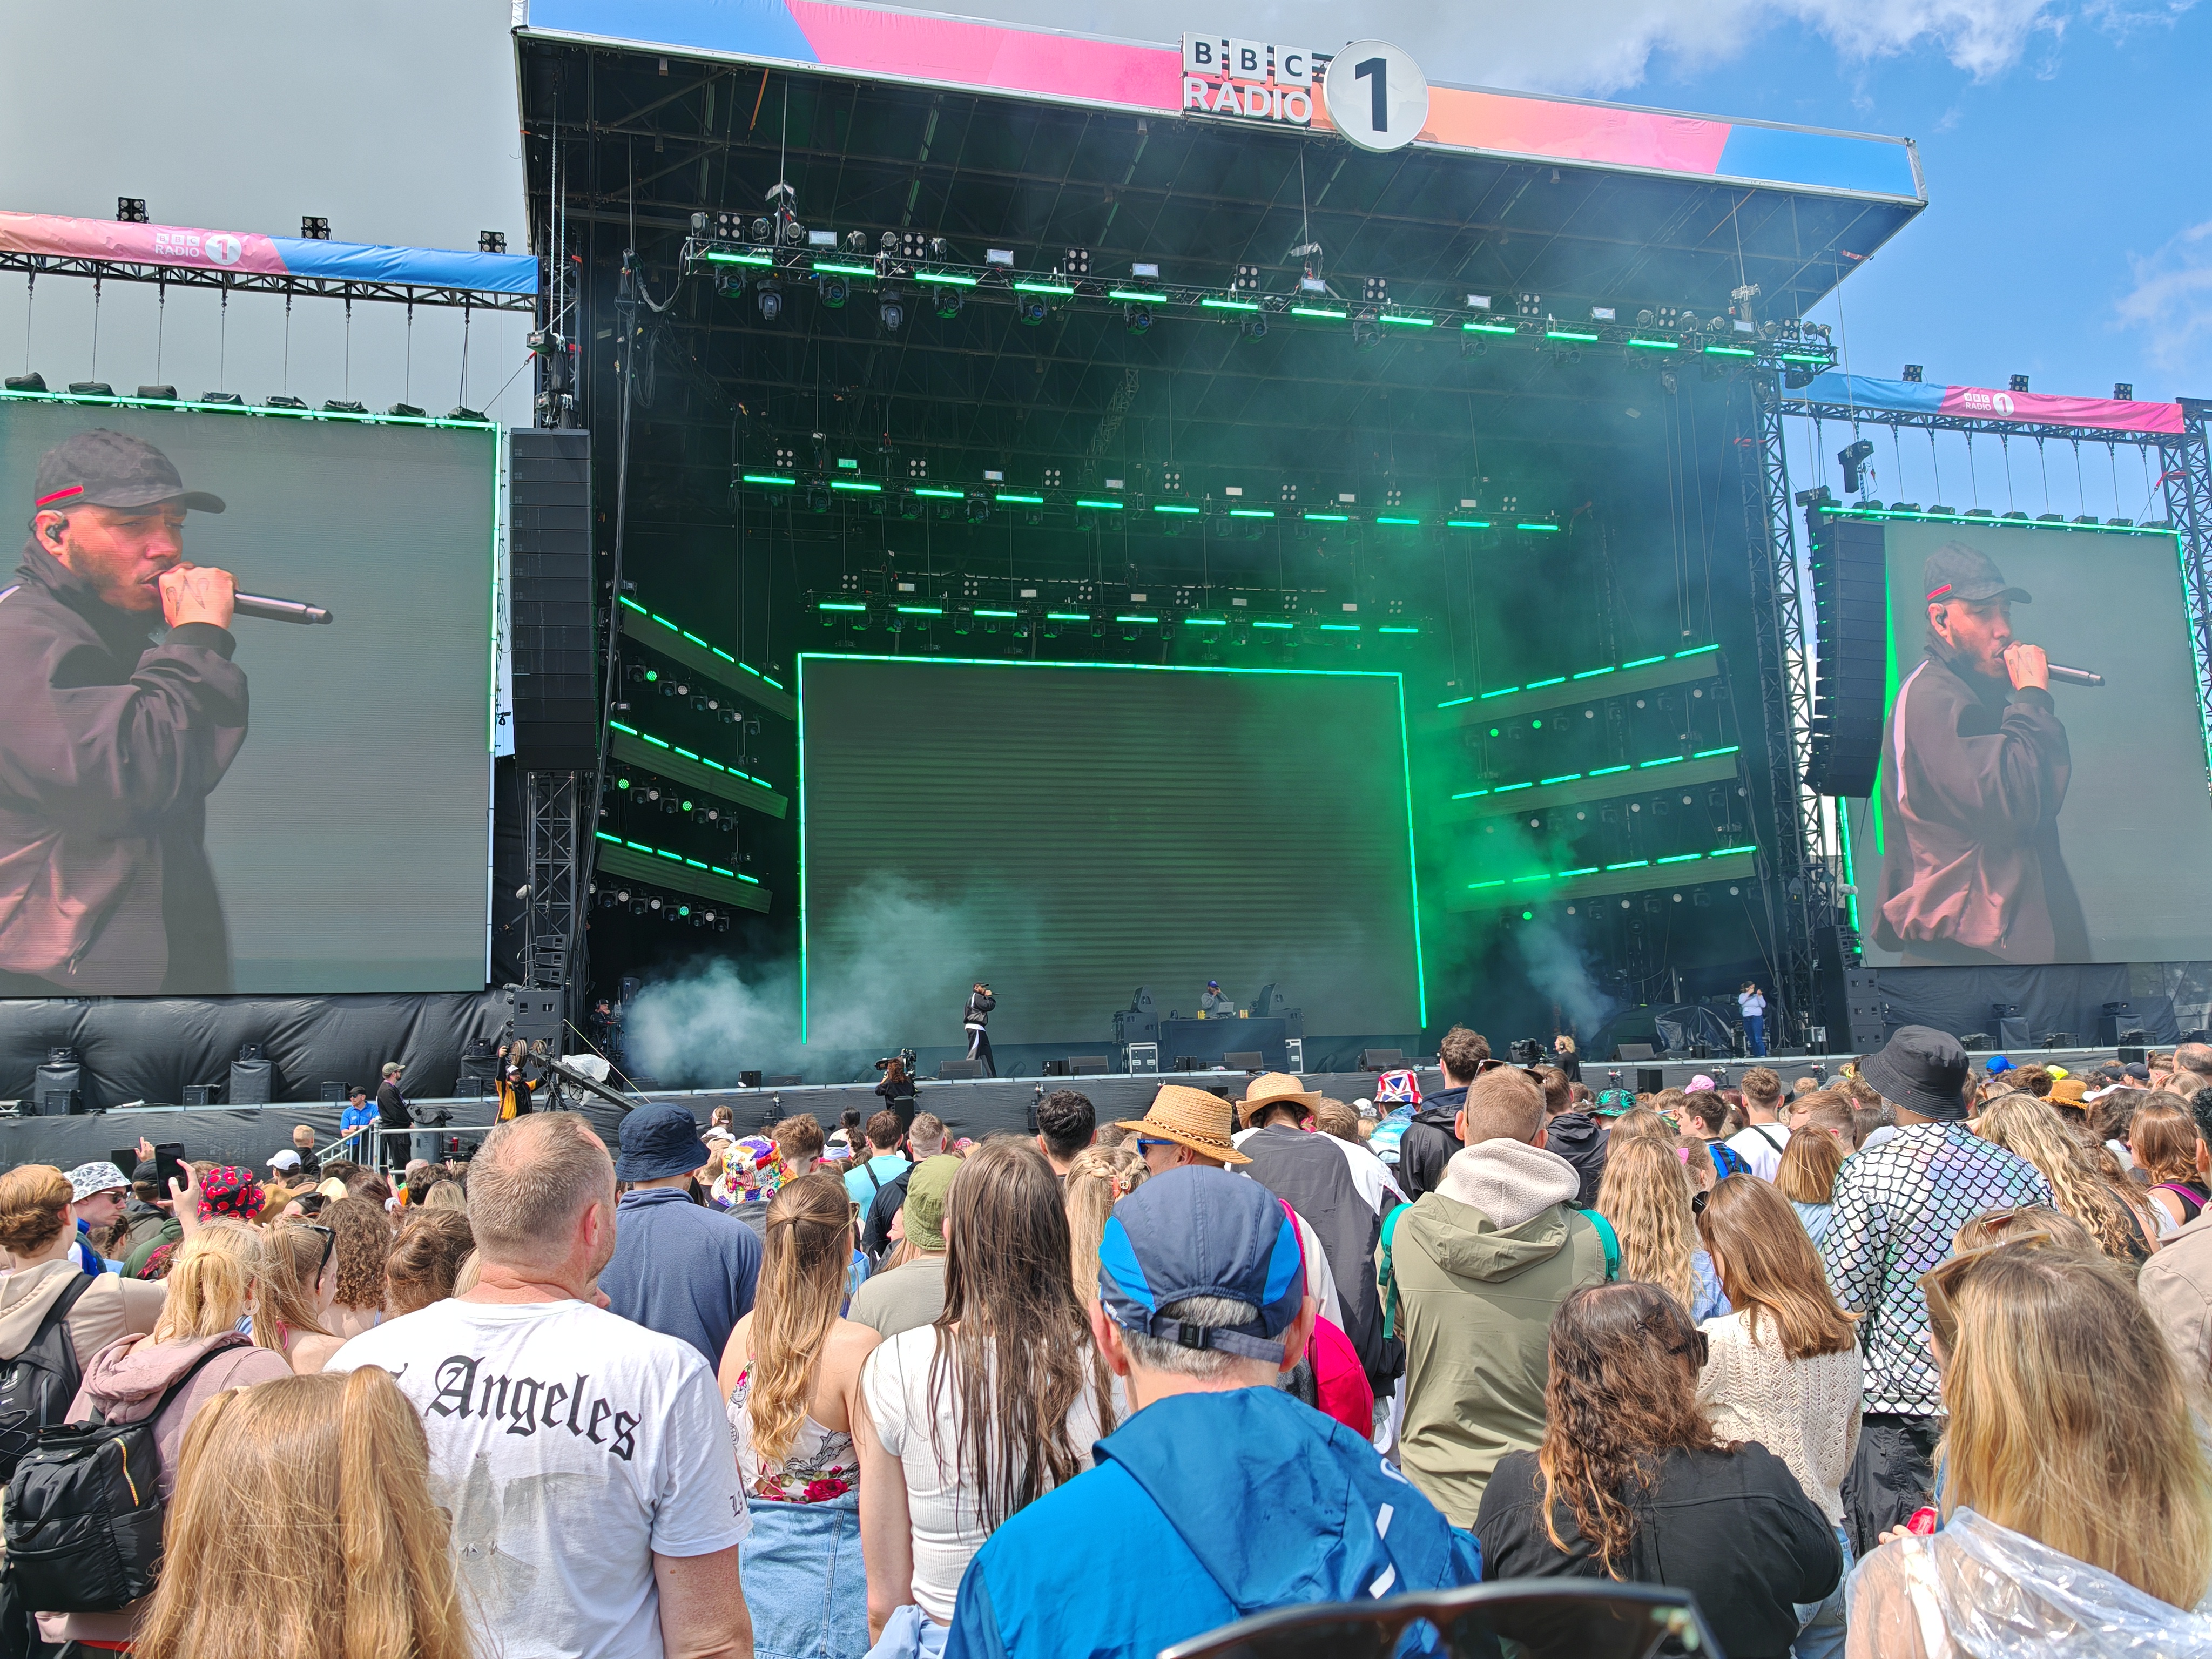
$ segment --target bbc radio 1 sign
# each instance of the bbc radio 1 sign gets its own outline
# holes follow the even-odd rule
[[[1311,125],[1316,55],[1305,48],[1252,40],[1185,33],[1182,38],[1182,110],[1301,126]]]
[[[1348,142],[1370,151],[1390,152],[1413,142],[1426,123],[1430,94],[1425,76],[1409,55],[1384,42],[1359,40],[1329,56],[1301,47],[1233,38],[1184,34],[1182,108],[1185,111],[1298,126],[1311,125],[1317,81],[1333,125]]]

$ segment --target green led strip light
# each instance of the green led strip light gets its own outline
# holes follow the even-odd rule
[[[1034,495],[1001,492],[994,495],[994,500],[1000,503],[1031,505],[1042,505],[1044,497]]]
[[[1390,515],[1376,517],[1374,521],[1377,526],[1417,526],[1422,522],[1419,517]]]
[[[915,280],[919,283],[927,285],[973,288],[978,285],[979,279],[974,276],[946,272],[917,272]]]
[[[1109,290],[1107,297],[1110,301],[1129,303],[1166,303],[1170,297],[1165,294],[1127,289]]]
[[[1462,331],[1487,334],[1510,336],[1518,332],[1516,326],[1509,322],[1479,320],[1462,324]]]
[[[1968,523],[2047,530],[2143,535],[2176,535],[2171,527],[2136,525],[2075,524],[2047,520],[1992,518],[1978,514],[1905,512],[1875,507],[1828,506],[1821,509],[1827,516],[1869,520],[1890,520],[1950,523]]]
[[[1598,866],[1583,866],[1555,872],[1541,872],[1510,878],[1501,878],[1466,884],[1467,890],[1478,890],[1589,875],[1717,860],[1755,853],[1755,847],[1737,847],[1718,849],[1705,854],[1688,854],[1658,859],[1626,860]]]
[[[911,492],[917,496],[936,499],[959,501],[964,499],[964,494],[962,490],[917,486]]]
[[[1577,331],[1559,330],[1547,330],[1545,336],[1546,339],[1583,343],[1597,343],[1601,337],[1599,334]]]
[[[1062,284],[1030,281],[1018,281],[1012,285],[1017,292],[1048,295],[1061,297],[1073,297],[1076,291],[1073,287]]]
[[[645,743],[666,750],[711,769],[773,791],[775,787],[765,780],[736,768],[731,767],[618,720],[610,720],[608,723],[611,728],[639,738]]]
[[[1433,318],[1405,314],[1382,313],[1377,319],[1378,323],[1388,325],[1429,327],[1435,325]]]
[[[797,481],[795,477],[781,475],[745,473],[741,475],[742,483],[774,487],[795,487]]]
[[[1200,514],[1201,510],[1199,507],[1181,504],[1164,503],[1155,503],[1152,510],[1157,514],[1182,516],[1194,516]]]
[[[830,482],[831,489],[860,493],[880,493],[883,487],[880,483],[866,481],[834,479]]]
[[[1343,311],[1319,307],[1294,306],[1290,308],[1290,314],[1298,316],[1327,320],[1346,320],[1349,314]]]
[[[1341,514],[1308,512],[1300,514],[1305,522],[1327,522],[1338,523],[1349,522],[1350,515]]]
[[[1669,654],[1662,653],[1617,665],[1528,683],[1445,701],[1435,706],[1440,710],[1460,706],[1480,699],[1485,700],[1567,683],[1570,678],[1579,681],[1621,670],[1648,666],[1670,660]],[[1674,660],[1718,651],[1717,643],[1692,647],[1672,653]]]
[[[1273,509],[1253,508],[1231,508],[1228,515],[1232,518],[1273,520],[1276,515]]]
[[[862,603],[823,602],[817,605],[817,610],[823,611],[865,613],[868,607]]]
[[[982,619],[1018,619],[1020,615],[1018,611],[994,609],[977,609],[971,613],[976,617]]]
[[[745,672],[780,691],[785,689],[781,683],[657,613],[653,612],[625,595],[620,599],[623,605],[659,624],[719,659]]]
[[[761,884],[757,878],[738,872],[726,867],[710,864],[601,831],[596,831],[596,838],[674,863],[757,886]]]
[[[810,268],[817,274],[848,276],[872,279],[878,274],[872,266],[860,266],[833,262],[814,261]]]
[[[1200,305],[1204,308],[1255,313],[1261,308],[1257,302],[1206,296],[1200,298]]]
[[[1074,504],[1079,509],[1093,510],[1109,510],[1116,511],[1124,510],[1126,504],[1120,501],[1085,498],[1079,498]]]
[[[711,250],[705,257],[709,263],[773,268],[775,262],[772,256],[764,254],[738,254]]]
[[[943,616],[943,607],[916,605],[901,605],[894,607],[896,613],[904,615]]]

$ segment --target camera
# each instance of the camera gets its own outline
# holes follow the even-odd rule
[[[1545,1046],[1540,1041],[1533,1039],[1521,1039],[1511,1041],[1509,1049],[1511,1060],[1517,1066],[1529,1066],[1542,1063],[1546,1056]]]
[[[902,1063],[908,1078],[917,1075],[918,1058],[916,1051],[911,1048],[902,1048],[892,1056],[879,1059],[874,1062],[874,1069],[879,1072],[887,1071],[894,1058]]]

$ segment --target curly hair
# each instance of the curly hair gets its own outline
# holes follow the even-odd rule
[[[1596,1209],[1611,1222],[1621,1243],[1621,1278],[1655,1284],[1686,1306],[1694,1297],[1691,1187],[1684,1163],[1677,1158],[1672,1141],[1640,1138],[1610,1143],[1604,1174],[1596,1197]]]
[[[385,1266],[387,1313],[396,1317],[451,1297],[462,1264],[475,1247],[471,1226],[465,1213],[438,1208],[426,1208],[413,1213],[402,1224],[393,1239]]]
[[[1547,1535],[1557,1548],[1569,1549],[1559,1529],[1559,1509],[1563,1504],[1606,1575],[1618,1580],[1636,1528],[1631,1500],[1650,1488],[1662,1454],[1671,1449],[1734,1449],[1734,1443],[1720,1440],[1696,1394],[1698,1330],[1680,1303],[1655,1284],[1627,1281],[1578,1289],[1562,1304],[1551,1328],[1546,1395],[1547,1428],[1538,1452]]]
[[[2073,1139],[2048,1103],[2027,1094],[2014,1094],[1989,1103],[1978,1122],[1980,1137],[2016,1154],[2035,1167],[2050,1185],[2058,1208],[2081,1223],[2102,1251],[2116,1259],[2131,1261],[2137,1259],[2136,1227],[2130,1224],[2132,1206],[2113,1188],[2099,1169],[2094,1156]]]
[[[340,1308],[364,1311],[383,1309],[386,1292],[386,1269],[392,1243],[392,1227],[385,1212],[378,1205],[356,1196],[327,1204],[319,1219],[336,1233],[335,1255],[337,1269],[335,1304]]]

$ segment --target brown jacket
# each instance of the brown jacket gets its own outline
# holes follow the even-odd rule
[[[121,1336],[150,1333],[166,1302],[166,1284],[129,1280],[112,1273],[101,1273],[78,1300],[65,1321],[81,1374],[89,1370],[95,1355]],[[41,1321],[78,1272],[74,1261],[61,1260],[0,1275],[0,1361],[12,1360],[28,1346]]]
[[[2142,1267],[2137,1279],[2138,1291],[2176,1356],[2191,1406],[2200,1419],[2212,1423],[2212,1209],[2170,1236]]]

